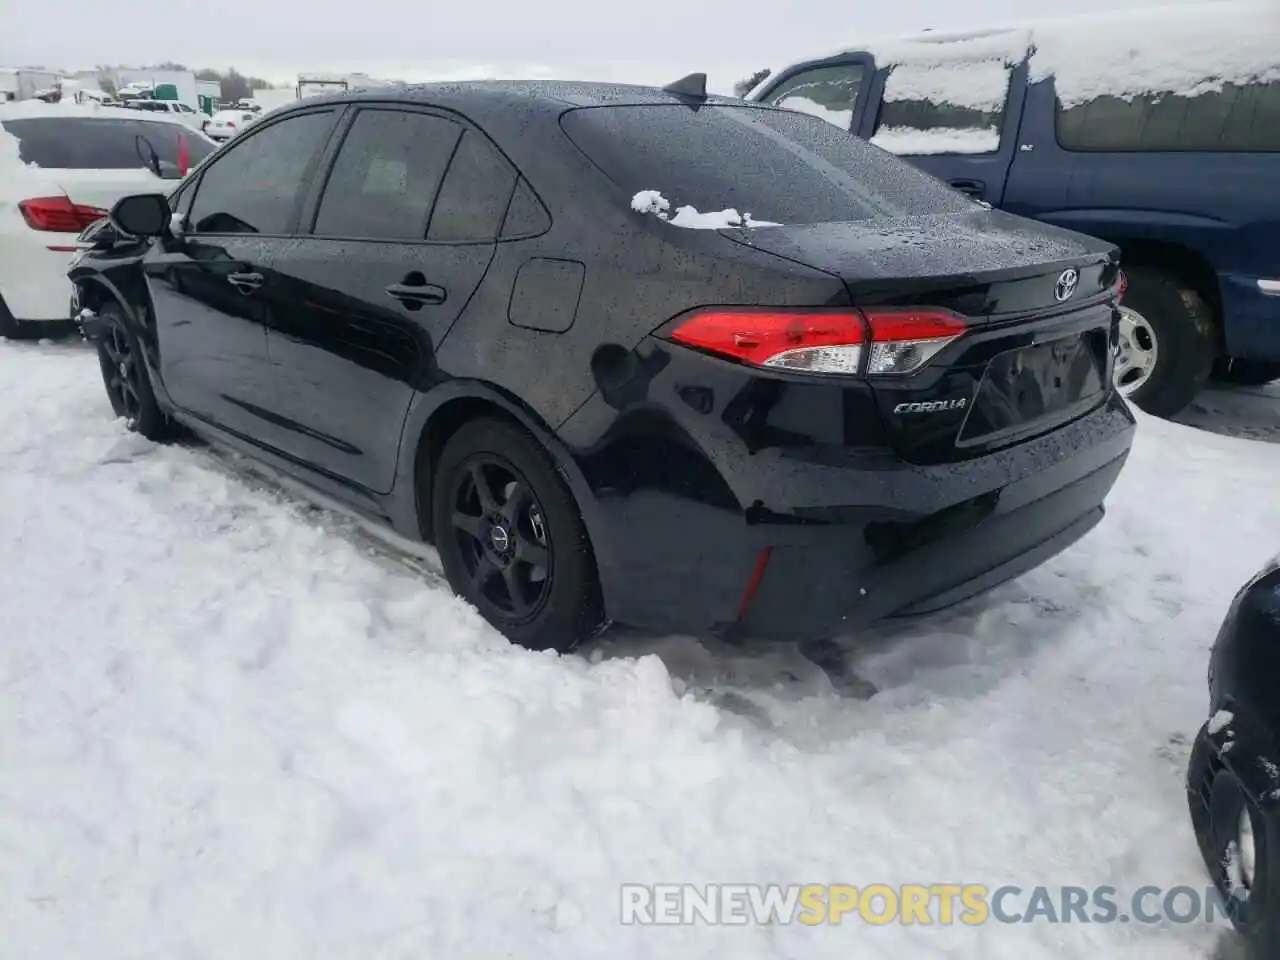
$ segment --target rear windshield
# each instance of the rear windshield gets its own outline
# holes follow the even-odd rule
[[[164,164],[178,166],[179,137],[185,137],[188,144],[188,160],[192,168],[217,148],[179,124],[139,119],[60,117],[0,120],[0,127],[19,141],[20,158],[25,162],[52,169],[84,169],[119,170],[149,168],[149,150],[140,138],[144,136]]]
[[[562,117],[563,131],[614,182],[628,191],[657,190],[675,207],[690,205],[704,213],[733,208],[756,219],[784,224],[804,224],[964,212],[973,209],[973,202],[921,171],[818,118],[796,112],[741,106],[709,106],[694,110],[680,104],[579,108]]]

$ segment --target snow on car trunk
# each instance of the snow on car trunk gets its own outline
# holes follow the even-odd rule
[[[997,924],[927,929],[916,926],[691,926],[657,929],[620,925],[620,883],[975,883],[1020,885],[1205,886],[1182,798],[1188,739],[1206,716],[1205,654],[1232,593],[1277,548],[1280,502],[1264,494],[1280,466],[1280,447],[1214,436],[1146,418],[1104,524],[1073,549],[990,598],[925,623],[863,638],[857,667],[881,688],[869,701],[844,699],[787,647],[729,654],[685,638],[608,638],[583,658],[513,649],[442,587],[368,547],[351,525],[235,473],[206,448],[151,447],[111,420],[93,353],[79,346],[0,345],[0,534],[8,560],[0,587],[0,850],[6,957],[452,957],[877,958],[1200,958],[1219,930],[1200,924]]]

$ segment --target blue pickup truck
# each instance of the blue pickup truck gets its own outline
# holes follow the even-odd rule
[[[1154,415],[1172,417],[1188,404],[1209,376],[1241,384],[1261,384],[1280,377],[1280,45],[1280,7],[1267,0],[1232,0],[962,33],[929,32],[799,62],[769,74],[745,97],[814,114],[905,158],[956,188],[996,207],[1106,239],[1121,247],[1128,285],[1123,297],[1117,381],[1133,402]]]

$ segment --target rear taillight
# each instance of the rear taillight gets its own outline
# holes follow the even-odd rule
[[[1117,302],[1122,301],[1123,297],[1127,291],[1128,284],[1127,277],[1123,271],[1119,271],[1116,288],[1116,298]]]
[[[871,329],[871,345],[867,367],[867,375],[900,375],[914,372],[929,362],[936,354],[965,333],[967,326],[961,317],[946,311],[926,309],[894,308],[877,308],[864,311]]]
[[[966,330],[963,318],[943,310],[900,308],[876,308],[867,310],[714,308],[694,312],[670,335],[676,342],[748,364],[777,370],[828,375],[900,375],[915,372]]]
[[[18,207],[29,227],[35,231],[66,233],[78,233],[93,223],[107,216],[108,210],[74,203],[64,196],[32,198],[20,201]]]

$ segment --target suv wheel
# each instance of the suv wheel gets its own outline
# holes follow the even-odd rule
[[[487,418],[466,423],[446,443],[432,476],[431,506],[435,541],[449,585],[513,642],[532,649],[568,651],[590,636],[602,621],[602,605],[593,553],[575,501],[540,444],[522,430],[508,422]]]
[[[1152,267],[1137,266],[1125,269],[1128,285],[1121,308],[1119,352],[1116,359],[1115,380],[1121,392],[1140,408],[1155,416],[1169,418],[1180,412],[1190,403],[1207,379],[1216,353],[1215,334],[1208,305],[1193,291],[1184,287],[1171,275]]]

